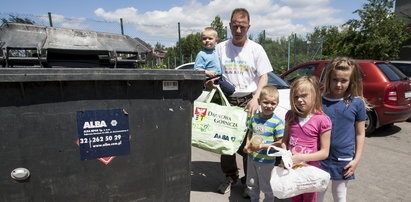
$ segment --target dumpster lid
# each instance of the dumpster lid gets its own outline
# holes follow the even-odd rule
[[[102,51],[131,52],[138,52],[141,53],[152,51],[141,42],[126,35],[108,33],[74,29],[50,27],[17,23],[4,23],[0,28],[0,39],[1,43],[0,47],[19,48],[50,49],[73,50]]]
[[[145,43],[138,39],[132,38],[126,35],[75,29],[59,28],[34,25],[17,23],[5,23],[0,26],[0,65],[7,67],[37,66],[44,67],[129,67],[133,68],[137,64],[145,63],[145,59],[151,54],[151,49]]]

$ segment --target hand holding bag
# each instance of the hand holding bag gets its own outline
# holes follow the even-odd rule
[[[218,87],[211,90],[211,91],[203,102],[197,101],[194,102],[194,114],[192,120],[192,145],[199,148],[219,154],[232,155],[237,152],[243,141],[246,134],[247,128],[246,124],[247,118],[247,113],[243,108],[235,106],[231,106],[221,89]],[[217,92],[222,100],[222,106],[211,102],[211,100]]]
[[[327,187],[330,180],[330,176],[328,172],[324,171],[321,169],[310,165],[302,164],[293,166],[293,163],[291,157],[292,156],[291,151],[280,148],[274,146],[270,146],[267,150],[267,155],[274,156],[281,156],[283,160],[284,164],[284,168],[276,166],[272,170],[270,182],[273,193],[277,198],[282,199],[289,198],[300,194],[314,192],[321,192],[325,191]],[[275,153],[269,154],[269,149],[274,149],[279,151]]]

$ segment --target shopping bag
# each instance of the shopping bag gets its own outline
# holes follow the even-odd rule
[[[270,146],[267,151],[267,155],[274,156],[281,156],[284,163],[284,167],[275,166],[272,171],[271,174],[270,184],[274,194],[277,198],[282,199],[289,198],[300,194],[314,192],[321,192],[325,191],[327,187],[330,180],[330,176],[329,173],[317,167],[305,164],[295,165],[292,164],[291,156],[291,152],[274,146]],[[272,154],[268,154],[268,153],[271,148],[280,151]]]
[[[247,129],[246,123],[247,119],[247,113],[243,108],[235,106],[231,106],[221,89],[218,87],[210,91],[204,101],[195,101],[194,106],[192,122],[192,145],[199,148],[212,152],[220,154],[231,155],[235,154],[243,142]],[[217,94],[218,93],[222,101],[222,105],[211,103],[211,99]]]

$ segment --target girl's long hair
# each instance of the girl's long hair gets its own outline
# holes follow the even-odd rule
[[[312,102],[314,103],[312,108],[308,113],[312,114],[315,113],[319,113],[324,114],[322,107],[322,99],[319,87],[319,83],[317,78],[312,76],[311,77],[305,76],[303,76],[294,81],[291,85],[290,96],[290,101],[291,109],[289,113],[286,118],[286,124],[288,124],[292,122],[296,117],[301,116],[305,113],[301,111],[300,111],[295,104],[294,100],[296,95],[299,90],[303,89],[307,89],[311,94]]]

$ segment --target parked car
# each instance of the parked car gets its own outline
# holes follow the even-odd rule
[[[403,73],[407,76],[410,81],[411,79],[411,61],[390,61],[391,64],[395,66]],[[409,122],[411,122],[411,117],[406,120]]]
[[[277,87],[277,88],[279,92],[279,98],[280,100],[278,105],[276,109],[275,108],[275,113],[280,119],[284,120],[286,112],[290,109],[290,105],[289,98],[290,88],[288,84],[282,79],[278,76],[272,72],[268,72],[268,85]],[[175,68],[176,69],[191,69],[194,67],[194,63],[187,63]],[[201,95],[197,98],[197,101],[204,101],[209,91],[204,90]]]
[[[395,66],[411,80],[411,61],[390,61],[391,64]]]
[[[290,98],[290,86],[282,79],[272,72],[268,72],[268,84],[266,85],[274,86],[278,89],[279,93],[279,102],[274,112],[276,115],[284,121],[285,119],[285,115],[287,111],[291,109],[289,96]]]
[[[366,122],[366,134],[370,134],[377,128],[382,126],[404,121],[411,117],[411,81],[400,71],[392,65],[384,61],[364,60],[356,60],[360,67],[363,73],[363,82],[364,96],[372,106],[372,110],[367,112],[368,118]],[[323,60],[319,61],[313,61],[301,64],[294,67],[281,75],[280,77],[289,83],[301,76],[315,76],[320,79],[320,83],[324,81],[324,75],[327,64],[331,62],[330,60]]]

